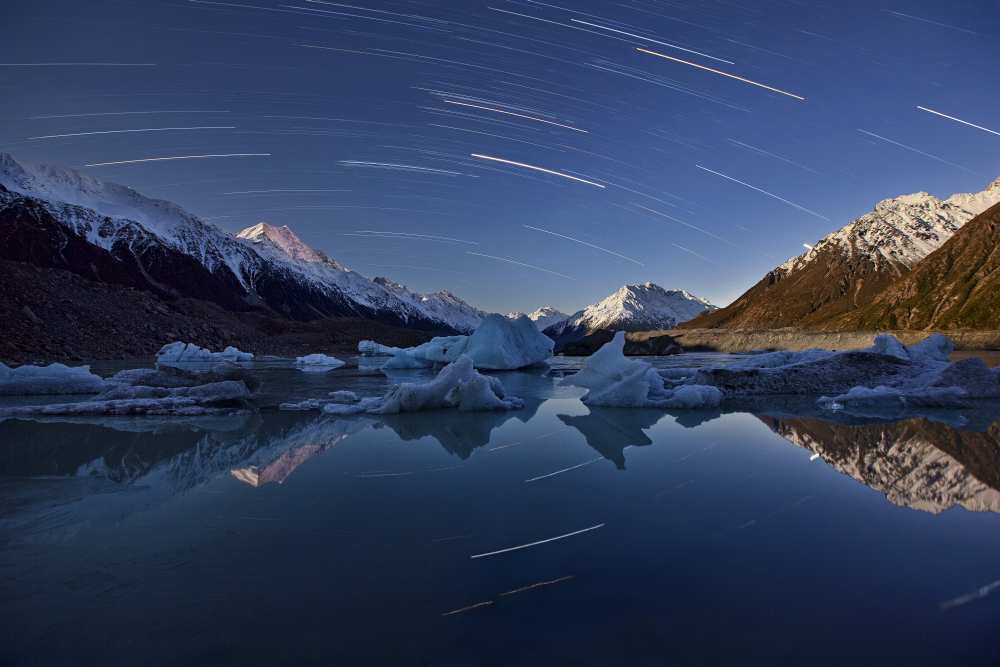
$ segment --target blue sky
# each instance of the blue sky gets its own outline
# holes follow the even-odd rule
[[[1000,136],[916,108],[927,108],[1000,132],[999,42],[1000,8],[995,2],[673,1],[416,0],[337,2],[310,0],[76,2],[7,0],[0,32],[1,148],[26,161],[79,165],[190,155],[268,154],[85,167],[87,172],[178,203],[225,229],[235,231],[260,221],[288,225],[309,243],[368,276],[385,275],[421,291],[447,288],[486,310],[526,310],[548,303],[570,312],[630,282],[652,281],[727,304],[769,269],[886,197],[925,189],[938,196],[980,189],[1000,173]],[[748,189],[725,175],[788,201]],[[784,91],[775,92],[719,72]]]

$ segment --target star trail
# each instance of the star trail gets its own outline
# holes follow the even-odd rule
[[[0,23],[0,93],[4,102],[0,149],[20,160],[68,165],[170,201],[232,233],[262,221],[289,226],[309,244],[370,277],[384,274],[419,291],[449,289],[460,274],[459,296],[487,310],[530,310],[547,303],[570,312],[628,283],[652,281],[727,304],[759,275],[887,197],[923,190],[939,195],[979,190],[1000,173],[999,92],[993,83],[1000,50],[987,27],[1000,25],[1000,6],[986,0],[955,4],[922,0],[912,2],[584,0],[354,0],[158,0],[134,3],[11,0]]]

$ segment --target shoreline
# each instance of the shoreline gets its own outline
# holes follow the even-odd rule
[[[871,346],[873,338],[880,333],[890,333],[906,345],[914,344],[935,333],[940,333],[953,339],[956,351],[979,352],[1000,351],[1000,331],[964,331],[903,330],[824,332],[787,328],[767,330],[691,329],[678,329],[638,332],[631,335],[638,339],[668,335],[686,352],[709,352],[742,353],[778,350],[797,351],[812,348],[839,350],[861,349]]]

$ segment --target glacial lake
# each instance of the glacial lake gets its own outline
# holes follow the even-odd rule
[[[278,362],[251,365],[263,380],[260,414],[201,418],[59,418],[0,421],[0,665],[96,664],[547,665],[832,664],[861,656],[858,664],[997,665],[1000,650],[1000,406],[891,418],[821,413],[810,400],[773,400],[709,411],[589,409],[579,401],[582,389],[559,386],[558,375],[578,369],[580,359],[558,358],[548,370],[498,373],[509,392],[526,400],[523,411],[470,414],[442,411],[397,416],[340,418],[276,410],[277,403],[349,388],[361,395],[379,395],[394,381],[430,377],[426,372],[375,375],[344,368],[326,374],[305,373]],[[725,361],[721,355],[683,355],[652,360],[659,366]],[[93,364],[104,375],[123,366]]]

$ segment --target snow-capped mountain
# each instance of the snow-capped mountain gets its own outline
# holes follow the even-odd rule
[[[61,167],[25,165],[0,152],[0,202],[7,227],[4,233],[16,243],[3,256],[72,270],[94,279],[94,264],[109,267],[95,277],[101,280],[114,272],[116,282],[161,293],[209,300],[234,310],[263,304],[289,318],[304,320],[336,316],[365,317],[416,328],[469,330],[469,305],[454,297],[437,299],[393,289],[363,276],[301,242],[290,229],[261,223],[234,236],[190,214],[171,202],[147,198],[133,189]],[[34,239],[18,245],[18,237]],[[69,255],[61,250],[65,247],[73,248]],[[100,250],[112,256],[105,261]]]
[[[525,315],[534,322],[539,330],[543,330],[569,317],[570,316],[550,306],[543,306],[530,313],[523,313],[519,311],[515,311],[507,314],[507,318],[516,319],[522,315]]]
[[[788,260],[775,270],[789,273],[802,269],[830,246],[849,257],[856,254],[867,256],[876,264],[899,264],[910,268],[943,244],[964,224],[983,211],[1000,201],[1000,177],[982,191],[975,193],[959,193],[942,200],[924,191],[879,201],[873,210],[823,238],[805,252]]]
[[[287,225],[277,227],[264,222],[246,228],[237,233],[236,237],[260,245],[268,244],[296,261],[305,262],[326,263],[339,270],[348,270],[344,266],[331,259],[323,253],[315,250],[303,243]]]
[[[729,306],[688,323],[687,327],[754,329],[797,327],[821,329],[836,328],[845,315],[871,302],[891,284],[944,244],[968,221],[1000,201],[1000,178],[979,192],[956,194],[942,200],[923,191],[880,201],[873,210],[823,238],[810,249],[775,268]]]
[[[668,329],[704,313],[715,310],[716,306],[684,290],[667,290],[651,282],[643,284],[626,285],[600,302],[591,305],[545,330],[548,335],[561,336],[573,331],[621,330],[632,331]]]
[[[476,329],[482,320],[488,313],[477,308],[466,302],[449,291],[445,290],[424,294],[410,291],[408,288],[385,277],[377,277],[372,280],[404,300],[413,303],[425,312],[429,317],[448,323],[450,327],[459,331],[470,332]]]

